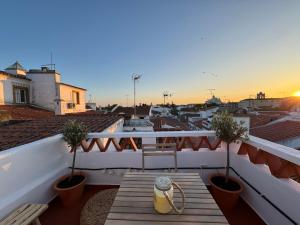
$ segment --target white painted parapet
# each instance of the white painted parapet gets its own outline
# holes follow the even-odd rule
[[[58,177],[67,173],[68,169],[66,149],[66,145],[60,134],[52,137],[47,138],[24,145],[13,148],[0,152],[0,180],[1,184],[0,193],[0,218],[6,215],[16,208],[25,203],[31,202],[38,203],[47,203],[56,196],[52,188],[52,184]]]

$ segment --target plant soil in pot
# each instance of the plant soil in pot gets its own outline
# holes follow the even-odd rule
[[[62,177],[55,183],[54,188],[58,194],[62,201],[62,204],[66,207],[73,205],[79,201],[82,195],[87,178],[85,174],[81,173],[75,173],[71,179],[70,175],[66,175]]]
[[[209,177],[209,182],[211,185],[211,190],[212,194],[219,206],[223,209],[228,210],[233,209],[236,205],[239,198],[240,194],[243,190],[243,187],[240,182],[236,179],[232,177],[229,177],[228,181],[226,183],[226,176],[222,174],[214,174]]]

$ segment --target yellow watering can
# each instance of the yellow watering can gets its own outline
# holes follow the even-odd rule
[[[184,208],[185,200],[185,196],[183,191],[179,185],[172,181],[170,177],[166,177],[162,176],[156,178],[154,186],[154,207],[157,212],[162,214],[166,214],[173,210],[177,213],[180,214],[183,212]],[[173,187],[177,188],[180,192],[182,200],[182,204],[181,208],[178,209],[174,204],[173,199]]]

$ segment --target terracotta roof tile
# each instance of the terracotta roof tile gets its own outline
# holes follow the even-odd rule
[[[187,124],[184,123],[177,119],[168,117],[156,117],[149,120],[153,123],[154,123],[154,131],[160,131],[165,130],[163,131],[174,130],[190,130]],[[171,127],[170,128],[166,128],[162,125],[166,125]]]
[[[269,123],[282,118],[286,116],[287,114],[288,113],[270,112],[266,112],[262,113],[258,114],[260,115],[248,114],[234,114],[234,116],[239,116],[244,117],[242,116],[250,117],[250,128],[253,128],[261,126],[266,125]]]
[[[0,115],[1,113],[1,112],[10,115],[11,120],[29,120],[43,118],[54,116],[54,112],[34,107],[23,105],[0,105]]]
[[[194,121],[193,123],[196,127],[201,128],[203,128],[203,120],[196,120],[198,121]]]
[[[81,114],[75,115],[58,116],[54,116],[44,119],[39,119],[25,122],[17,124],[4,126],[0,127],[0,151],[17,146],[36,141],[43,138],[52,136],[61,133],[63,127],[66,121],[71,120],[76,120],[81,122],[85,124],[88,128],[88,132],[100,132],[102,131],[117,121],[122,117],[114,115],[79,115]]]
[[[250,134],[267,140],[275,142],[283,140],[300,136],[300,121],[293,121],[289,120],[287,121],[279,122],[272,124],[260,127],[250,129]]]

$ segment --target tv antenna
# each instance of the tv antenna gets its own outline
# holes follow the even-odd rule
[[[171,97],[175,94],[173,93],[169,93],[168,91],[164,91],[163,93],[164,103],[165,106],[165,102],[166,98]]]
[[[89,94],[89,103],[93,102],[92,101],[92,94]]]
[[[136,73],[132,74],[132,78],[134,85],[134,118],[136,118],[136,82],[140,80],[142,76],[143,75],[138,74],[134,74]]]
[[[48,64],[41,65],[42,67],[45,66],[46,67],[50,67],[51,70],[55,70],[55,64],[53,62],[53,55],[51,51],[50,53],[50,63]]]

